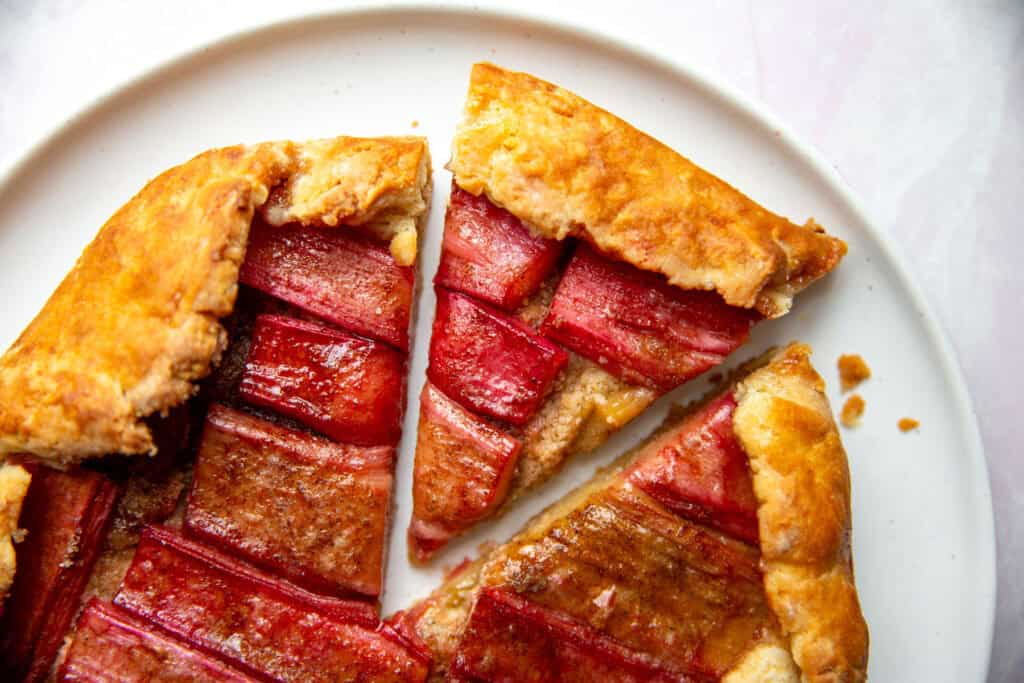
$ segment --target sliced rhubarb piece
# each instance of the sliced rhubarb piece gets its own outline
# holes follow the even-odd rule
[[[25,540],[16,546],[17,570],[8,600],[0,633],[0,669],[12,675],[10,680],[39,681],[46,677],[79,605],[83,590],[103,545],[119,492],[119,487],[101,474],[82,470],[60,471],[38,466],[32,469],[32,482],[22,508],[19,524],[27,533]]]
[[[425,681],[430,663],[390,627],[380,624],[370,604],[316,595],[241,563],[167,529],[149,526],[143,533],[135,557],[114,602],[195,647],[221,657],[248,672],[268,680],[289,681],[324,681],[353,680],[381,682]]]
[[[587,245],[581,244],[575,252],[557,289],[549,312],[541,331],[625,381],[667,391],[716,365],[745,341],[752,325],[758,318],[757,313],[727,305],[717,293],[683,290],[670,285],[662,276],[640,270],[629,264],[604,258]]]
[[[207,681],[223,683],[248,683],[254,679],[205,654],[189,648],[180,642],[150,628],[116,606],[94,599],[89,602],[78,621],[76,633],[59,673],[58,680],[67,683],[105,683],[113,681],[121,683],[152,683],[194,681]]]
[[[654,665],[644,656],[624,647],[601,633],[562,614],[533,605],[511,591],[490,588],[481,590],[453,662],[451,680],[478,682],[534,681],[538,683],[592,683],[596,681],[616,681],[622,683],[697,683],[707,680],[676,671],[667,670]]]
[[[384,344],[312,323],[281,316],[261,315],[256,321],[251,347],[239,389],[240,394],[244,399],[290,416],[336,440],[366,446],[396,444],[399,438],[404,378],[404,356]]]
[[[656,455],[639,461],[630,470],[627,476],[636,485],[675,513],[719,530],[753,544],[758,543],[757,502],[753,489],[748,459],[733,431],[732,423],[736,402],[733,394],[728,393],[711,402],[693,415],[676,431],[677,437],[663,446]]]
[[[290,225],[274,227],[256,219],[251,229],[245,260],[240,272],[240,281],[293,304],[352,331],[390,344],[404,351],[409,349],[408,333],[414,285],[414,268],[398,266],[386,245],[377,243],[348,229],[327,229]]]
[[[494,511],[505,500],[521,447],[521,442],[457,405],[428,382],[421,395],[419,424],[413,482],[413,518],[409,532],[411,547],[418,560],[423,561],[453,536]]]
[[[535,236],[511,213],[494,205],[484,195],[476,196],[459,188],[453,183],[446,216],[441,261],[434,282],[438,285],[469,294],[509,311],[517,309],[528,296],[535,292],[556,266],[562,247],[561,241]]]
[[[443,392],[470,410],[518,425],[524,424],[537,410],[550,386],[568,361],[568,353],[514,319],[462,295],[439,288],[437,292],[438,301],[432,333],[428,379]]]
[[[363,447],[338,444],[305,433],[294,431],[216,404],[209,411],[198,452],[184,525],[189,533],[265,567],[311,589],[334,594],[354,592],[376,599],[381,590],[384,547],[387,529],[394,451],[391,446]]]
[[[642,652],[667,667],[697,675],[721,676],[765,629],[770,629],[774,618],[766,602],[757,549],[674,514],[620,477],[608,489],[579,501],[577,509],[553,521],[543,534],[532,534],[489,560],[481,581],[484,585],[508,585],[527,592],[531,603],[572,617],[635,651]]]

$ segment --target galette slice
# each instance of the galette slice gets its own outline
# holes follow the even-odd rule
[[[13,576],[0,625],[0,676],[12,681],[97,680],[269,679],[311,680],[310,668],[374,680],[415,680],[427,675],[422,656],[378,622],[394,471],[404,402],[417,242],[429,201],[430,162],[425,140],[414,138],[341,139],[271,143],[211,150],[155,178],[106,223],[33,322],[0,360],[0,454],[24,467],[5,466],[0,481],[8,538],[19,540],[13,553],[0,553],[0,586]],[[159,613],[145,610],[139,575],[148,586],[166,585]],[[247,659],[232,649],[236,642],[259,643]],[[186,631],[174,631],[171,617],[194,620]],[[209,601],[219,590],[230,602]]]
[[[456,134],[450,168],[455,174],[447,211],[441,259],[434,281],[437,299],[427,379],[421,400],[409,542],[413,558],[425,561],[453,537],[501,510],[524,491],[550,477],[569,456],[594,449],[663,394],[720,363],[746,340],[754,323],[786,314],[796,293],[833,269],[845,253],[845,244],[810,221],[803,227],[777,216],[664,145],[576,95],[534,77],[479,63],[473,67],[464,118]]]
[[[809,348],[796,344],[750,365],[737,379],[697,405],[676,412],[651,438],[576,491],[535,517],[517,537],[458,570],[426,601],[395,617],[395,626],[433,652],[433,679],[482,683],[526,680],[544,682],[590,681],[774,683],[866,681],[868,633],[859,605],[851,560],[850,480],[846,458],[820,379],[809,362]]]

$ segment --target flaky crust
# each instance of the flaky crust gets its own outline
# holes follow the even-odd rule
[[[408,262],[416,244],[416,223],[427,209],[429,158],[425,140],[418,138],[339,138],[303,143],[281,142],[213,149],[156,177],[107,221],[43,308],[0,361],[0,453],[25,452],[64,463],[113,452],[144,453],[154,449],[150,431],[142,419],[181,403],[193,394],[195,381],[207,374],[226,344],[226,332],[217,320],[231,312],[236,297],[238,274],[254,212],[262,207],[267,220],[275,225],[295,220],[304,224],[367,226],[392,240],[392,251]]]
[[[738,383],[734,430],[750,459],[755,494],[758,500],[758,520],[766,594],[785,635],[790,639],[790,649],[805,682],[832,683],[863,681],[867,679],[868,633],[859,605],[854,580],[851,553],[850,480],[846,456],[824,390],[824,382],[809,363],[810,348],[795,343],[775,355],[765,366],[755,371]]]
[[[716,290],[732,305],[756,309],[768,318],[788,312],[794,294],[831,270],[847,251],[844,242],[828,235],[812,220],[802,227],[765,209],[734,188],[627,123],[570,92],[527,74],[507,71],[490,64],[474,65],[463,119],[455,138],[450,166],[460,187],[475,194],[485,193],[490,200],[521,218],[536,232],[551,238],[582,237],[607,253],[645,270],[663,273],[673,284],[686,289]]]
[[[13,581],[16,567],[16,559],[13,544],[18,528],[18,523],[23,500],[27,494],[31,478],[28,472],[20,466],[2,462],[0,466],[0,611],[2,611],[2,604]]]

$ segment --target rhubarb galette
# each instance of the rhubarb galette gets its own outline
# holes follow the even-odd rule
[[[426,386],[422,392],[414,478],[414,510],[409,532],[411,553],[422,561],[461,533],[555,472],[570,455],[594,449],[664,393],[721,362],[745,340],[753,323],[786,314],[796,293],[830,271],[845,254],[845,243],[824,233],[812,220],[802,227],[772,213],[659,142],[568,91],[527,75],[480,63],[473,68],[463,122],[457,132],[450,166],[455,178],[448,207],[440,267],[434,280],[437,298]]]
[[[435,680],[484,682],[529,681],[558,683],[603,681],[771,683],[866,681],[868,632],[859,607],[851,559],[850,481],[845,454],[819,377],[810,365],[808,347],[793,345],[753,365],[718,393],[672,416],[656,434],[597,477],[535,518],[515,538],[455,572],[430,598],[395,620],[398,628],[433,652]]]
[[[427,656],[378,619],[393,475],[403,409],[417,239],[429,198],[430,165],[426,142],[420,138],[338,139],[213,149],[155,178],[106,223],[32,323],[0,360],[0,449],[13,464],[0,471],[0,522],[21,527],[13,559],[6,548],[11,528],[0,529],[0,580],[15,572],[0,629],[0,668],[6,680],[231,680],[422,680],[427,674]]]

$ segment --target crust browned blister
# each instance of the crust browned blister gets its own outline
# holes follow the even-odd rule
[[[426,213],[430,167],[426,141],[420,138],[340,138],[302,143],[278,142],[211,150],[156,177],[106,222],[43,308],[0,361],[0,453],[27,452],[49,460],[68,463],[113,452],[151,453],[154,442],[143,418],[180,404],[195,392],[194,382],[207,374],[227,344],[225,331],[218,321],[232,310],[250,224],[258,209],[272,225],[293,222],[329,226],[362,226],[390,240],[396,260],[408,264],[415,257],[417,221]]]
[[[788,312],[794,294],[831,270],[845,254],[846,245],[810,220],[803,227],[773,213],[665,145],[577,95],[528,74],[508,71],[484,62],[473,67],[464,118],[456,134],[450,165],[458,186],[476,195],[484,193],[491,201],[515,214],[540,235],[559,239],[574,236],[585,239],[610,256],[666,276],[671,283],[685,289],[715,290],[731,305],[756,309],[768,318]]]
[[[777,638],[757,643],[721,679],[728,683],[843,683],[867,680],[868,631],[859,606],[851,559],[850,481],[847,460],[824,391],[824,382],[809,363],[810,349],[803,344],[794,344],[746,365],[735,385],[737,404],[733,427],[750,460],[758,513],[765,595],[782,631]],[[422,605],[415,628],[436,656],[436,666],[443,674],[474,603],[475,593],[502,560],[505,549],[532,542],[562,517],[585,504],[661,435],[691,413],[677,410],[655,434],[587,483],[533,518],[521,533],[453,576]]]

